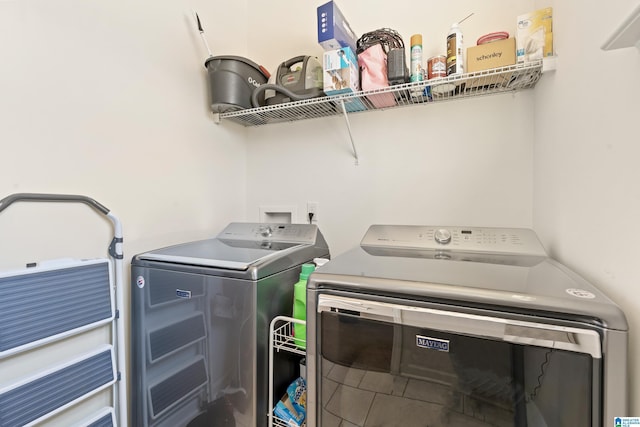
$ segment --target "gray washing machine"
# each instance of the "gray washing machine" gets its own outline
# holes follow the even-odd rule
[[[623,312],[597,288],[547,256],[534,232],[526,229],[374,225],[368,230],[359,246],[337,257],[310,275],[307,294],[308,427],[360,426],[465,427],[511,426],[552,427],[597,427],[613,424],[614,417],[628,416],[627,359],[628,326]]]
[[[267,424],[269,323],[274,316],[292,314],[293,286],[298,280],[302,264],[320,257],[329,258],[329,251],[326,241],[315,225],[288,224],[231,223],[215,238],[163,248],[134,256],[132,260],[132,331],[131,335],[132,397],[132,421],[134,426],[199,427],[260,427]],[[274,371],[276,393],[284,392],[288,383],[297,377],[297,360],[280,357]]]

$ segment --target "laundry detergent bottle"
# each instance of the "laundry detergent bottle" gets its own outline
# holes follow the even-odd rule
[[[302,264],[299,281],[294,286],[293,318],[301,320],[306,320],[306,290],[308,277],[315,269],[315,264]],[[299,348],[306,349],[306,325],[302,324],[294,323],[293,336],[294,334],[294,342]]]

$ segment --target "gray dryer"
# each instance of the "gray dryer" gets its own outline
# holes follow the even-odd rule
[[[360,245],[330,261],[310,275],[307,292],[308,427],[350,424],[365,426],[513,427],[568,426],[595,427],[607,425],[616,417],[628,416],[627,369],[628,324],[622,310],[597,288],[549,257],[531,229],[376,225],[370,227]]]

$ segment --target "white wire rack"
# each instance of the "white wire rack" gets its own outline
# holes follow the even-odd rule
[[[521,90],[534,87],[539,80],[543,70],[543,60],[531,62],[477,72],[423,81],[391,86],[387,88],[334,96],[328,96],[270,106],[220,113],[217,120],[229,120],[244,126],[257,126],[275,123],[287,122],[377,110],[420,105],[427,105],[464,98],[490,95]]]
[[[271,415],[270,420],[269,426],[272,427],[272,426],[281,427],[298,427],[294,424],[289,424],[284,420],[274,415]],[[306,426],[306,420],[303,424],[303,426]]]
[[[272,319],[270,326],[270,346],[269,369],[269,401],[268,426],[291,427],[285,420],[281,419],[273,414],[274,403],[273,392],[273,369],[275,353],[282,350],[304,356],[306,353],[306,349],[300,348],[298,344],[306,345],[306,340],[298,339],[293,339],[293,330],[295,324],[306,326],[306,321],[284,316],[278,316]]]

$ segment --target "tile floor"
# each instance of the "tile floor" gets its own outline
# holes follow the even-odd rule
[[[431,427],[446,426],[469,427],[504,427],[513,426],[513,412],[508,405],[487,401],[454,391],[452,386],[437,382],[345,367],[323,360],[322,415],[322,427]]]

